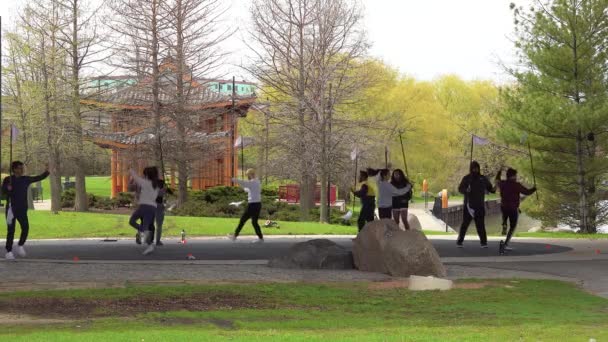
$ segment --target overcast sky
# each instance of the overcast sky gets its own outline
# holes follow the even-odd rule
[[[499,65],[500,60],[510,64],[513,59],[513,45],[510,40],[513,30],[513,21],[509,3],[514,1],[518,4],[526,4],[528,0],[362,0],[365,10],[365,22],[369,38],[372,43],[371,55],[379,58],[409,75],[422,79],[429,80],[444,74],[456,74],[466,79],[491,79],[501,82],[507,79]],[[247,0],[231,0],[232,4],[227,21],[234,25],[238,25],[242,31],[226,42],[226,49],[233,51],[230,63],[237,65],[245,61],[246,51],[241,42],[248,24],[248,10],[251,2]],[[17,9],[24,4],[26,0],[0,0],[0,12],[4,28],[14,20]],[[237,78],[246,77],[238,68],[231,68],[229,73],[236,74]]]

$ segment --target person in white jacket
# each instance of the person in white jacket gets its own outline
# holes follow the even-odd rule
[[[151,233],[150,228],[155,218],[157,204],[156,200],[158,196],[160,188],[158,170],[156,167],[146,167],[143,172],[144,177],[140,177],[132,170],[130,170],[131,177],[140,189],[137,208],[129,220],[129,224],[137,230],[140,237],[148,246],[142,254],[147,255],[154,251],[153,237]],[[137,222],[141,220],[141,225]]]
[[[253,227],[258,238],[254,243],[262,243],[264,240],[261,229],[258,223],[259,216],[261,211],[261,183],[256,177],[254,169],[248,169],[246,172],[248,179],[247,181],[234,178],[231,180],[244,188],[248,195],[248,204],[246,210],[242,216],[238,225],[234,233],[229,235],[230,240],[236,240],[245,223],[251,218]]]
[[[411,184],[409,187],[397,188],[390,181],[390,171],[387,169],[376,170],[368,169],[368,173],[372,174],[376,174],[378,193],[378,213],[380,219],[391,219],[393,212],[393,198],[406,195],[411,189]]]

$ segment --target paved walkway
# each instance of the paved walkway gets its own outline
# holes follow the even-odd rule
[[[186,245],[178,244],[176,240],[169,240],[150,257],[141,256],[142,247],[135,245],[132,240],[104,242],[98,239],[74,240],[34,241],[28,242],[28,251],[31,258],[0,262],[0,291],[20,289],[69,288],[116,286],[125,286],[135,283],[209,283],[226,282],[363,281],[388,281],[396,278],[381,274],[352,271],[296,270],[276,270],[265,266],[267,259],[283,252],[295,242],[318,237],[269,237],[264,245],[250,244],[251,236],[236,243],[216,238],[190,239]],[[517,249],[508,256],[497,256],[497,239],[490,240],[491,249],[482,250],[474,239],[465,243],[465,249],[454,248],[453,236],[430,236],[448,270],[448,278],[516,278],[555,279],[575,282],[591,292],[608,298],[608,240],[579,240],[561,239],[557,240],[519,239],[512,245]],[[350,236],[334,237],[327,237],[347,247],[351,245]],[[186,260],[190,252],[198,260]],[[75,262],[73,256],[79,256]]]

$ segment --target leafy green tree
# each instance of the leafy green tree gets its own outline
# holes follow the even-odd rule
[[[535,211],[538,216],[549,224],[566,223],[581,229],[585,233],[593,233],[604,220],[607,212],[601,201],[600,189],[603,176],[608,169],[608,161],[606,157],[606,124],[608,120],[607,84],[608,0],[554,0],[547,3],[539,1],[526,10],[511,4],[515,19],[517,39],[516,43],[521,67],[509,70],[518,82],[516,86],[508,87],[501,92],[504,105],[500,113],[503,129],[500,136],[508,143],[521,146],[522,135],[527,135],[527,142],[532,146],[538,184],[541,190],[540,208]]]

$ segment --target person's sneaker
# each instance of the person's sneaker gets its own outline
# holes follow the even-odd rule
[[[151,245],[147,245],[149,246],[144,250],[143,255],[147,255],[152,253],[155,249],[155,245],[153,244],[149,244]]]
[[[16,254],[20,257],[26,257],[27,254],[23,246],[19,246],[19,245],[15,247]]]
[[[456,247],[459,248],[464,248],[464,245],[462,244],[456,244]]]
[[[513,251],[513,248],[507,245],[505,245],[504,248],[505,251]]]
[[[262,239],[257,238],[259,239],[252,241],[252,243],[256,244],[261,243],[265,242],[264,241],[263,237]]]
[[[228,234],[228,238],[232,241],[236,241],[237,238],[235,234]]]
[[[14,254],[11,252],[7,252],[5,255],[5,259],[8,260],[15,260]]]
[[[138,232],[135,237],[136,238],[135,242],[136,240],[136,244],[141,245],[141,240],[140,233]]]
[[[488,245],[486,244],[482,244],[481,247],[483,249],[487,249],[488,247]]]
[[[161,241],[157,241],[156,244],[156,246],[163,246],[164,245]]]
[[[149,236],[150,232],[148,231],[143,231],[141,232],[140,233],[140,238],[142,242],[149,245],[150,243],[149,238],[151,237]]]

